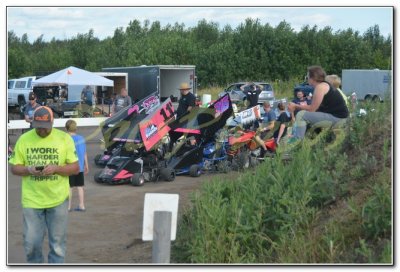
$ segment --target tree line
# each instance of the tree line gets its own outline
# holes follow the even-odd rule
[[[53,38],[50,42],[43,41],[43,34],[30,44],[27,33],[19,37],[12,31],[8,31],[8,78],[15,78],[31,75],[45,75],[69,66],[74,66],[91,71],[100,71],[105,67],[115,67],[164,64],[179,65],[189,64],[196,65],[196,73],[201,86],[223,85],[240,80],[269,80],[267,81],[298,79],[303,78],[309,65],[321,65],[329,73],[341,74],[342,69],[391,69],[392,57],[392,36],[382,37],[378,25],[371,26],[363,35],[351,29],[333,31],[331,27],[320,29],[316,26],[305,26],[297,33],[285,20],[275,27],[268,24],[261,24],[258,19],[247,19],[235,29],[227,25],[221,29],[217,23],[200,20],[195,27],[186,28],[184,24],[175,23],[162,27],[159,21],[151,22],[146,19],[143,23],[133,19],[126,28],[116,28],[112,36],[101,40],[95,37],[93,29],[84,34],[78,34],[70,39],[60,40]]]

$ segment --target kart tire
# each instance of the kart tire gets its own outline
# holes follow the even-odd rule
[[[245,152],[240,152],[238,156],[238,166],[239,170],[248,169],[250,165],[250,157],[248,153],[248,152],[243,151]]]
[[[249,161],[250,167],[254,167],[258,166],[260,162],[259,161],[257,157],[251,156],[250,155]]]
[[[160,170],[160,174],[161,178],[165,180],[166,181],[170,182],[175,180],[175,173],[174,169],[168,168],[163,168]]]
[[[191,177],[199,177],[201,174],[201,170],[199,166],[200,165],[194,164],[192,165],[191,165],[189,169],[189,173]]]
[[[97,154],[94,159],[94,161],[95,165],[100,166],[99,163],[99,159],[100,159],[102,155],[101,154]]]
[[[95,182],[100,183],[101,183],[100,178],[99,178],[102,171],[99,171],[95,173],[94,178]]]
[[[225,160],[218,162],[217,166],[217,170],[222,173],[229,173],[227,172],[231,171],[232,167],[231,162],[228,161],[228,160]]]
[[[143,186],[145,182],[145,178],[144,178],[143,174],[135,174],[131,177],[130,181],[133,186]]]

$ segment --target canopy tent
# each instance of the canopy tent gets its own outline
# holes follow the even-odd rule
[[[88,71],[71,66],[64,69],[41,78],[32,82],[32,86],[45,85],[85,85],[106,86],[113,86],[114,82],[104,77]]]

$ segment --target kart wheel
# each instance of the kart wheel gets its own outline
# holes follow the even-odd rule
[[[100,159],[102,155],[101,154],[97,154],[94,159],[95,165],[99,166],[98,161],[99,163],[99,159]]]
[[[131,180],[130,181],[133,186],[142,186],[145,182],[145,180],[143,174],[134,174],[131,178]]]
[[[193,177],[199,177],[201,174],[201,170],[199,166],[200,165],[193,164],[195,165],[191,165],[189,171],[190,176]]]
[[[162,168],[160,171],[160,175],[163,180],[164,178],[164,180],[169,182],[174,180],[175,178],[175,171],[173,169],[169,168]]]
[[[248,152],[244,152],[246,151],[242,152],[238,155],[238,162],[239,170],[241,170],[249,168],[250,164],[250,160]]]
[[[94,178],[95,182],[100,183],[101,183],[100,178],[99,178],[102,171],[97,171],[99,172],[95,173]]]
[[[231,163],[227,160],[223,160],[223,161],[218,162],[217,166],[217,170],[220,172],[224,173],[228,173],[232,168],[232,167]]]
[[[259,159],[258,161],[257,157],[253,157],[252,155],[249,159],[250,168],[251,167],[255,167],[259,165]]]

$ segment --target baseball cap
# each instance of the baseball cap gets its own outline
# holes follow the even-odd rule
[[[40,106],[42,107],[38,107],[34,112],[33,120],[32,123],[32,127],[35,128],[52,128],[53,122],[53,114],[51,109],[45,106]]]
[[[29,96],[29,100],[33,100],[37,97],[36,96],[34,92],[30,92],[28,98]]]

